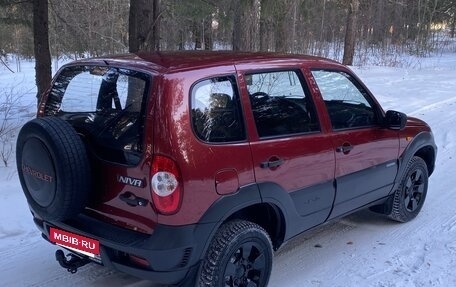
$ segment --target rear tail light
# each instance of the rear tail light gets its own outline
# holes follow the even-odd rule
[[[183,190],[180,172],[175,162],[167,157],[161,156],[154,156],[151,171],[151,193],[154,205],[158,212],[165,215],[173,214],[177,212],[180,206],[182,197]]]

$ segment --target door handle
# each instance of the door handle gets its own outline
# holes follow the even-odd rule
[[[125,192],[125,193],[120,195],[119,198],[121,200],[131,206],[145,206],[147,205],[149,201],[146,199],[139,197],[135,196],[133,193],[129,192]]]
[[[260,164],[261,168],[274,168],[278,167],[284,163],[284,160],[282,159],[278,159],[276,160],[270,160],[266,162],[263,162]]]
[[[353,146],[348,144],[349,145],[343,145],[336,148],[336,152],[341,152],[345,154],[348,154],[353,148]]]

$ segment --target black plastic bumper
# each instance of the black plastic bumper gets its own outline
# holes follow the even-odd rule
[[[211,236],[215,224],[208,223],[179,226],[171,226],[157,225],[152,235],[145,234],[121,228],[101,221],[85,215],[80,215],[77,219],[59,223],[41,221],[35,218],[35,223],[41,231],[45,239],[49,241],[49,227],[55,227],[70,232],[95,239],[100,242],[100,253],[102,264],[107,267],[144,279],[163,284],[177,284],[185,279],[192,277],[198,268],[207,241]],[[132,256],[148,260],[148,267],[131,260]]]

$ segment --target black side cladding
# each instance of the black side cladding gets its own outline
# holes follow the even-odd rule
[[[84,143],[70,124],[56,117],[44,117],[31,120],[23,126],[18,136],[16,157],[18,173],[23,190],[31,209],[39,216],[48,221],[60,221],[73,217],[82,211],[86,204],[89,196],[91,184],[91,175],[89,161]]]

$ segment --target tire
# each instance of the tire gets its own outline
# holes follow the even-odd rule
[[[272,268],[272,262],[273,254],[271,241],[268,234],[263,228],[256,224],[248,221],[239,220],[235,220],[222,225],[217,232],[210,245],[205,258],[202,263],[198,277],[196,286],[236,286],[245,287],[256,286],[260,287],[267,286]]]
[[[91,184],[90,167],[84,143],[70,124],[56,117],[37,118],[26,123],[19,132],[16,149],[16,160],[19,178],[25,195],[31,210],[43,219],[50,221],[60,221],[71,218],[81,212],[87,203]]]
[[[392,209],[389,217],[394,220],[400,222],[407,222],[415,218],[420,211],[424,203],[426,197],[428,185],[428,172],[426,164],[422,158],[414,156],[409,162],[401,179],[400,185],[393,195],[393,200]]]

